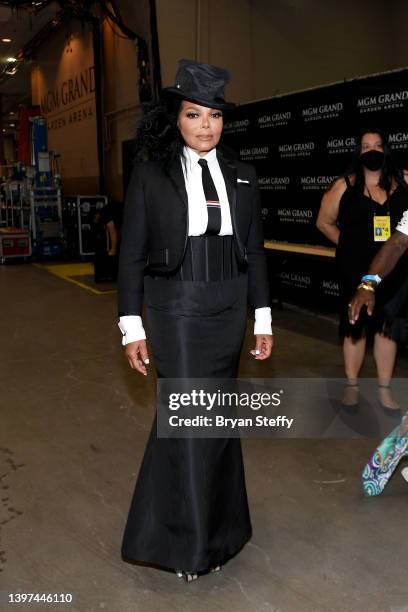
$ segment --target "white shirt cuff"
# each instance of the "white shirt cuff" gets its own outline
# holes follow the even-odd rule
[[[255,313],[254,334],[260,334],[265,335],[272,334],[272,320],[271,309],[272,308],[268,307],[255,308]]]
[[[408,236],[408,210],[406,210],[403,214],[403,215],[396,228],[399,232],[403,233]]]
[[[122,340],[122,345],[128,344],[128,343],[140,340],[146,340],[146,336],[145,331],[143,327],[141,316],[135,315],[126,315],[119,318],[118,326],[123,335]]]

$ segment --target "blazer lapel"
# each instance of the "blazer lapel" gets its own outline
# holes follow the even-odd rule
[[[227,159],[217,150],[217,157],[224,179],[230,207],[231,218],[233,230],[235,235],[240,257],[244,257],[245,250],[242,244],[237,225],[237,217],[236,213],[237,199],[237,169],[233,162]]]
[[[224,179],[226,187],[229,202],[230,206],[231,216],[235,221],[236,215],[236,198],[237,170],[235,165],[231,162],[222,156],[217,149],[217,157]]]
[[[173,159],[170,163],[166,165],[165,170],[173,184],[185,207],[186,211],[188,211],[188,199],[183,172],[180,159]]]

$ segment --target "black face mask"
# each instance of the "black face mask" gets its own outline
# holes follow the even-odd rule
[[[370,150],[360,155],[360,159],[362,164],[368,169],[372,171],[377,171],[383,166],[385,157],[384,152],[379,151],[375,150]]]

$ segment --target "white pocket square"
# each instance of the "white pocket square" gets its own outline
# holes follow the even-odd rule
[[[237,177],[237,182],[240,183],[246,184],[250,185],[250,181],[249,180],[245,180],[238,178]]]

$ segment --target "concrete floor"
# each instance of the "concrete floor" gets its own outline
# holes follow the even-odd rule
[[[0,530],[0,587],[3,610],[61,610],[125,612],[208,612],[213,610],[243,612],[408,612],[408,585],[406,564],[408,513],[408,486],[397,472],[381,497],[366,500],[361,493],[360,473],[378,440],[363,438],[351,440],[243,440],[247,482],[254,534],[251,542],[218,574],[205,576],[187,585],[171,573],[125,563],[120,558],[120,542],[130,500],[154,412],[154,375],[144,379],[129,368],[123,357],[117,326],[114,294],[97,295],[32,265],[7,265],[0,268],[1,319]],[[276,350],[270,362],[254,363],[248,356],[250,334],[241,361],[241,376],[287,377],[342,376],[342,359],[333,320],[299,312],[274,310]],[[72,593],[75,601],[68,605],[7,605],[5,598],[11,592]],[[408,377],[408,361],[401,357],[396,375]],[[369,358],[364,374],[370,377],[374,372]]]

